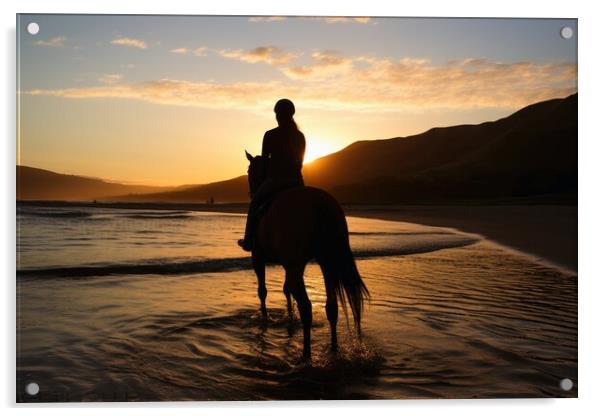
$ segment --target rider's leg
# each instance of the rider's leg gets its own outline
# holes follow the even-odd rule
[[[238,244],[246,251],[251,251],[258,221],[258,211],[262,204],[275,194],[285,189],[300,186],[304,186],[303,177],[297,178],[283,178],[278,180],[271,178],[267,178],[260,186],[254,195],[252,200],[249,205],[247,220],[245,228],[245,235],[243,240],[239,240]]]
[[[273,192],[276,184],[270,179],[266,179],[258,189],[250,203],[249,206],[245,230],[245,235],[243,240],[238,242],[242,248],[248,251],[252,249],[254,235],[257,227],[257,212],[260,207],[270,196]]]

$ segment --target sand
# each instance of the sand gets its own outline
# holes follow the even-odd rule
[[[476,233],[501,244],[536,256],[548,262],[577,272],[577,239],[578,235],[577,222],[577,206],[553,205],[493,206],[480,206],[400,206],[346,207],[346,213],[353,216],[410,222],[426,225],[454,228],[465,232]]]

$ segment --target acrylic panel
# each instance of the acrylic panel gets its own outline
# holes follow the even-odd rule
[[[17,14],[17,308],[16,389],[18,402],[516,398],[577,397],[577,19],[540,19],[265,16],[86,15]]]

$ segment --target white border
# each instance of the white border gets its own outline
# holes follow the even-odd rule
[[[278,0],[259,1],[227,0],[212,2],[173,0],[154,1],[118,0],[89,1],[63,0],[22,0],[18,2],[5,0],[0,2],[3,33],[2,78],[4,96],[1,102],[2,125],[5,129],[1,161],[3,179],[0,183],[2,194],[2,249],[0,253],[5,272],[2,278],[2,325],[0,395],[0,404],[9,408],[8,413],[41,411],[46,415],[81,414],[83,410],[92,414],[127,414],[132,415],[163,414],[174,411],[185,414],[207,413],[258,415],[305,415],[310,412],[330,413],[339,408],[345,413],[360,415],[372,410],[387,414],[414,413],[457,415],[505,415],[517,412],[541,413],[547,416],[590,412],[599,407],[597,398],[601,372],[599,355],[601,348],[599,329],[601,283],[602,275],[598,251],[601,234],[600,161],[602,157],[600,111],[601,35],[602,17],[597,10],[595,1],[561,1],[529,2],[522,0],[504,0],[496,2],[461,0],[416,0],[407,2],[382,0],[331,2],[320,0],[304,0],[295,3]],[[15,302],[14,298],[15,228],[15,15],[19,13],[109,13],[154,14],[352,15],[361,16],[520,17],[558,17],[579,18],[579,216],[579,327],[579,399],[511,400],[480,400],[332,402],[198,403],[118,404],[26,406],[14,405],[15,391]]]

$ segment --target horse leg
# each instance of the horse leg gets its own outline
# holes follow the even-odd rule
[[[288,287],[286,279],[285,280],[283,287],[283,291],[286,298],[287,306],[287,310],[289,318],[293,318],[293,313],[291,295],[290,291]]]
[[[303,355],[304,359],[311,359],[311,335],[312,313],[312,306],[307,294],[303,278],[304,266],[285,267],[286,275],[286,283],[295,300],[297,303],[303,327],[303,336],[304,342]]]
[[[268,317],[266,305],[267,290],[265,282],[265,262],[261,256],[254,250],[252,254],[252,262],[253,268],[257,276],[258,282],[258,296],[260,300],[261,306],[261,312],[263,317],[266,318]]]
[[[326,292],[327,298],[325,307],[328,320],[330,325],[331,335],[331,351],[337,351],[338,347],[337,338],[337,330],[338,308],[338,304],[336,294],[336,289],[332,281],[328,280],[327,275],[324,275],[325,284],[326,288]]]

